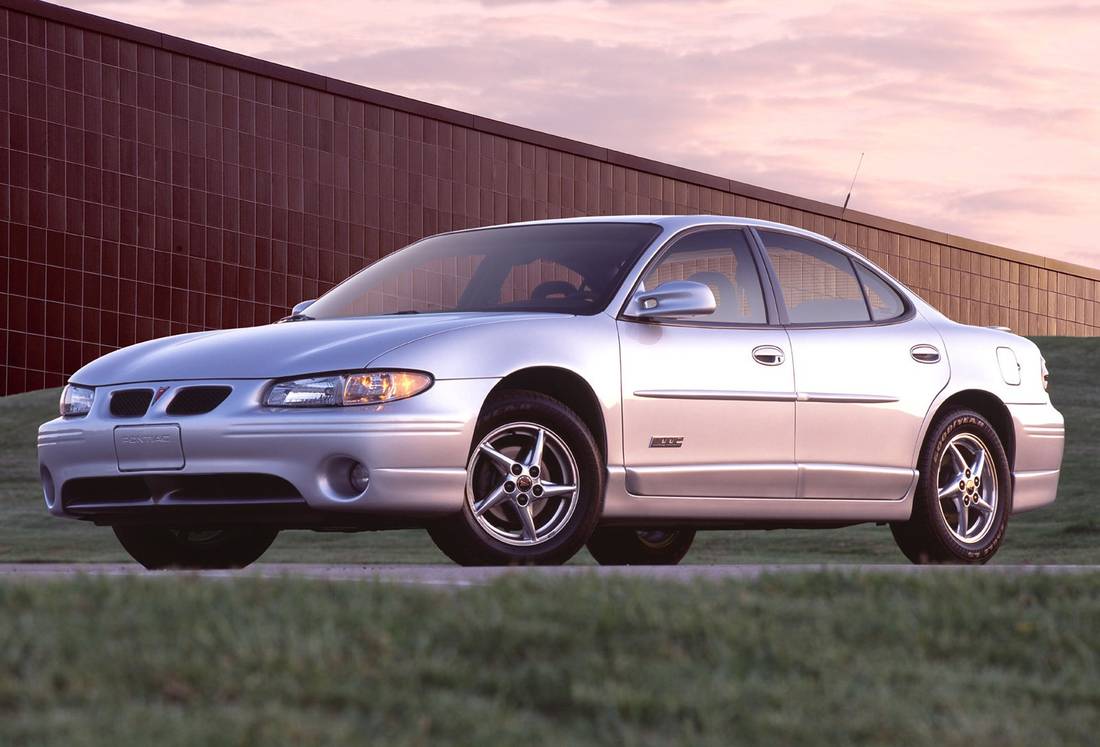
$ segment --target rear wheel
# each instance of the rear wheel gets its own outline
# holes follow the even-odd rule
[[[245,567],[256,561],[272,544],[278,533],[275,529],[244,527],[205,530],[191,529],[173,529],[143,526],[114,526],[114,531],[120,543],[135,560],[150,570],[173,569],[232,569]]]
[[[912,562],[920,564],[938,563],[979,564],[989,561],[1002,543],[1012,502],[1012,486],[1010,468],[1001,440],[989,422],[978,413],[968,410],[957,410],[948,413],[934,424],[922,450],[919,464],[920,478],[910,521],[891,524],[891,530],[900,549]]]
[[[695,536],[695,529],[637,529],[617,527],[600,527],[593,533],[586,546],[599,564],[608,566],[625,565],[674,565],[679,563],[688,552]]]
[[[474,447],[469,457],[465,508],[459,513],[428,528],[434,543],[453,560],[464,565],[555,564],[565,563],[585,544],[601,514],[603,497],[603,465],[594,439],[582,420],[561,402],[537,392],[511,391],[498,394],[488,403],[476,429]]]

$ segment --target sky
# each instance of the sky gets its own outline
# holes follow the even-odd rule
[[[251,0],[64,0],[61,4],[272,61],[575,139],[822,201],[841,204],[861,152],[866,152],[850,208],[1068,261],[1100,268],[1100,2],[1004,0],[826,2],[722,2],[711,0]]]

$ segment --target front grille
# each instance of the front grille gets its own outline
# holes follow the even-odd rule
[[[302,502],[302,496],[291,483],[275,475],[242,473],[199,475],[119,476],[71,479],[62,487],[62,502],[67,509],[92,510],[99,508],[123,508],[136,505],[170,504],[225,505],[287,503]]]
[[[230,394],[232,388],[224,386],[200,386],[181,389],[174,397],[168,406],[167,411],[168,415],[196,415],[210,412],[223,402]]]
[[[113,416],[124,418],[139,418],[145,414],[153,397],[153,391],[149,389],[132,389],[112,392],[110,403],[110,411]]]

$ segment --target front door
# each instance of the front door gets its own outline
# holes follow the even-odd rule
[[[948,382],[949,372],[941,338],[932,326],[914,311],[883,277],[862,262],[810,238],[774,231],[759,231],[779,286],[781,303],[786,312],[797,391],[795,457],[799,467],[799,498],[896,500],[905,496],[915,478],[915,449],[929,404]]]
[[[677,240],[648,270],[641,284],[649,290],[671,280],[691,280],[707,284],[714,293],[718,309],[711,315],[643,321],[624,319],[618,322],[621,355],[624,449],[628,491],[646,496],[790,498],[796,494],[797,472],[794,462],[794,379],[787,334],[780,326],[770,326],[757,263],[747,234],[739,228],[697,230]]]

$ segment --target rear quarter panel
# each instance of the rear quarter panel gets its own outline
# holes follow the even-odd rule
[[[1053,406],[1043,383],[1043,360],[1039,347],[1029,340],[1004,331],[949,323],[941,325],[941,333],[948,353],[951,370],[950,384],[933,404],[925,424],[926,431],[945,400],[961,391],[978,390],[991,393],[1004,403],[1012,416],[1016,448],[1013,469],[1017,474],[1030,471],[1059,469],[1064,445],[1063,417]],[[1013,384],[1006,381],[998,361],[998,348],[1008,348],[1014,353],[1019,367],[1019,384]]]
[[[939,325],[940,334],[944,341],[951,369],[951,379],[943,398],[967,389],[978,389],[990,392],[1006,404],[1051,404],[1042,382],[1042,358],[1038,347],[1030,340],[1005,331],[946,322]],[[998,362],[997,349],[1002,347],[1012,350],[1019,364],[1020,383],[1015,385],[1005,382]]]

